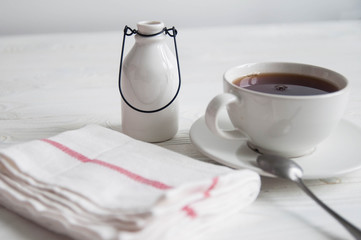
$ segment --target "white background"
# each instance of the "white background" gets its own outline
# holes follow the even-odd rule
[[[135,23],[141,20],[163,20],[169,28],[174,25],[178,28],[189,27],[203,27],[207,26],[290,22],[321,21],[330,20],[361,19],[361,0],[198,0],[139,0],[133,1],[125,0],[0,0],[0,35],[21,34],[49,32],[76,32],[122,30],[125,25],[135,26]]]

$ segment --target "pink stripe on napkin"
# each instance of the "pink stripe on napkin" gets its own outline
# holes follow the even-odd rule
[[[188,216],[192,218],[198,217],[196,216],[198,215],[197,212],[191,206],[191,205],[208,198],[211,196],[211,192],[215,187],[218,182],[219,178],[218,177],[214,177],[211,184],[208,188],[203,194],[204,195],[202,199],[200,199],[197,201],[191,203],[182,208],[182,211],[185,211]]]
[[[162,189],[168,189],[172,188],[172,187],[168,185],[161,182],[149,179],[148,179],[137,174],[115,165],[99,160],[95,159],[91,159],[73,150],[62,144],[52,140],[48,139],[42,139],[42,141],[46,142],[57,148],[65,153],[78,160],[84,163],[92,163],[100,165],[116,171],[117,172],[130,178],[140,183],[151,186],[155,188]]]

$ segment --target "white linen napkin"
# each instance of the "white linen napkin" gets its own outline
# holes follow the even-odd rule
[[[198,236],[204,228],[219,221],[236,212],[253,202],[259,193],[260,185],[259,175],[249,170],[234,170],[224,167],[198,161],[154,145],[135,140],[121,133],[96,125],[89,125],[80,129],[62,133],[49,139],[37,140],[16,145],[0,150],[0,204],[32,220],[49,229],[69,236],[75,239],[158,239],[188,239]]]

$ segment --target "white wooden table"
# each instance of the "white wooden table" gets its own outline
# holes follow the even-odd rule
[[[115,129],[120,129],[120,98],[117,85],[122,29],[118,32],[8,36],[0,37],[0,147],[34,139],[44,138],[66,130],[78,128],[89,123],[95,123]],[[253,25],[211,28],[180,29],[177,37],[182,75],[180,131],[175,138],[159,145],[203,161],[212,161],[200,153],[192,144],[188,135],[190,127],[204,112],[207,104],[211,98],[222,91],[222,74],[227,68],[244,63],[266,61],[286,61],[307,63],[333,69],[345,75],[351,82],[352,95],[344,117],[361,127],[361,21],[335,22],[273,25]],[[352,239],[346,231],[293,184],[282,180],[262,177],[262,190],[256,202],[235,216],[228,226],[209,229],[205,234],[204,239],[326,239]],[[349,174],[328,179],[309,180],[305,183],[322,199],[339,213],[361,228],[361,170]],[[66,237],[52,233],[5,209],[0,206],[0,239],[18,240],[27,239],[67,239]]]

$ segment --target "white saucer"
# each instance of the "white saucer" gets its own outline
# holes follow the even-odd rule
[[[361,168],[361,160],[359,156],[361,152],[361,129],[357,126],[350,122],[342,119],[337,128],[328,139],[321,143],[313,153],[309,155],[293,159],[304,169],[304,179],[309,179],[328,178],[348,173]],[[190,138],[194,145],[206,156],[224,165],[234,168],[246,168],[251,169],[264,176],[271,176],[257,167],[256,163],[257,153],[253,151],[247,146],[247,142],[243,140],[227,140],[219,137],[210,132],[205,123],[204,117],[200,117],[192,126],[190,132]],[[222,128],[227,128],[232,129],[231,124],[226,117],[220,117],[219,121]]]

